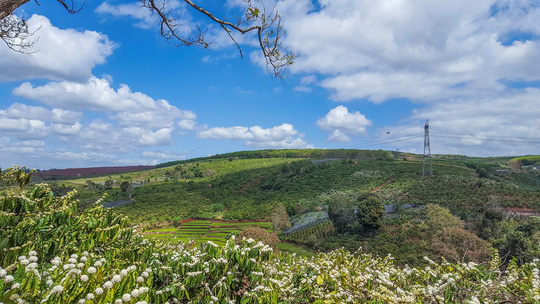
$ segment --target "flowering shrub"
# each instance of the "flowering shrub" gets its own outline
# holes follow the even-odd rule
[[[490,267],[469,263],[429,262],[430,266],[423,268],[413,268],[395,265],[391,256],[375,257],[361,251],[353,254],[343,250],[338,250],[309,259],[286,254],[278,255],[268,246],[250,239],[245,239],[237,245],[232,238],[222,247],[210,242],[198,248],[144,240],[128,226],[127,219],[103,208],[98,204],[84,211],[79,210],[73,192],[61,197],[54,197],[46,185],[42,184],[29,191],[9,191],[0,197],[0,302],[5,303],[210,303],[482,303],[540,303],[540,261],[536,260],[518,267],[514,262],[505,269],[499,269],[500,259],[495,253]]]

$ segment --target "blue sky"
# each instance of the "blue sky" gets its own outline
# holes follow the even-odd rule
[[[423,151],[423,122],[430,118],[432,153],[484,156],[538,154],[540,150],[540,8],[536,1],[449,1],[280,0],[276,5],[288,34],[282,42],[298,55],[284,82],[271,77],[260,62],[260,53],[253,36],[237,37],[244,52],[244,60],[223,31],[179,0],[169,1],[189,24],[207,27],[214,43],[210,50],[169,45],[160,35],[158,21],[135,1],[90,0],[78,14],[70,15],[59,4],[28,2],[15,13],[24,17],[36,32],[35,53],[23,55],[0,46],[0,168],[17,165],[43,169],[76,167],[149,164],[235,151],[266,148],[358,148],[399,150],[419,153]],[[196,2],[223,18],[242,14],[242,0]]]

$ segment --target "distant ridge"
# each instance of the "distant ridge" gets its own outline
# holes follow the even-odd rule
[[[44,179],[53,179],[57,177],[67,178],[72,177],[81,177],[101,175],[107,175],[112,174],[129,172],[146,170],[150,170],[155,168],[155,166],[144,166],[129,166],[107,167],[100,167],[80,168],[58,169],[54,169],[41,171],[34,173],[34,176],[38,176]]]

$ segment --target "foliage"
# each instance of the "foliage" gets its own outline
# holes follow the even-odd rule
[[[448,228],[444,228],[434,236],[434,240],[431,245],[434,251],[437,255],[442,256],[448,260],[458,263],[462,263],[466,261],[473,261],[479,263],[485,263],[490,261],[490,252],[488,243],[477,236],[473,233],[458,227],[450,227]]]
[[[355,215],[355,199],[344,193],[339,192],[332,195],[328,207],[328,215],[331,220],[336,228],[341,233],[347,230],[348,226],[353,224],[356,220]]]
[[[291,225],[288,214],[287,213],[283,204],[279,204],[275,207],[274,208],[273,213],[271,217],[273,222],[274,232],[278,232],[283,231],[288,229],[292,226]]]
[[[379,228],[382,223],[382,219],[385,214],[385,210],[381,199],[375,196],[370,196],[358,202],[357,216],[359,224],[361,224],[365,230],[375,230]]]
[[[463,221],[457,217],[451,214],[448,209],[438,205],[434,204],[428,204],[426,207],[426,217],[425,222],[430,230],[433,232],[446,228],[462,228],[464,225]]]
[[[277,251],[276,245],[280,242],[279,238],[274,234],[267,231],[259,227],[254,226],[245,227],[240,233],[237,239],[237,244],[240,244],[244,240],[249,239],[253,239],[257,241],[260,241],[269,246],[273,249]]]
[[[479,266],[474,263],[436,263],[429,260],[429,268],[415,268],[396,266],[390,256],[382,258],[361,252],[352,253],[338,250],[308,259],[286,254],[275,255],[270,247],[249,238],[238,244],[229,241],[222,247],[210,242],[200,247],[187,247],[182,242],[176,245],[145,240],[128,226],[126,218],[104,209],[98,203],[83,211],[79,210],[73,192],[63,197],[55,197],[45,185],[37,185],[35,189],[5,192],[0,199],[1,216],[0,285],[0,301],[7,303],[164,303],[168,301],[182,303],[395,303],[405,302],[426,303],[474,303],[483,302],[534,303],[540,301],[539,261],[519,265],[511,262],[504,272],[498,268],[501,262],[496,254],[490,266]],[[534,226],[522,226],[521,231],[531,230]]]
[[[122,192],[126,192],[130,186],[130,183],[127,181],[123,181],[120,185],[120,190],[121,188]]]
[[[501,256],[515,259],[518,264],[524,264],[533,259],[540,259],[540,232],[540,217],[533,216],[526,220],[521,222],[510,221],[503,224],[501,237],[494,241],[494,245],[498,248]]]
[[[320,242],[327,237],[335,235],[336,231],[333,224],[331,220],[327,220],[323,222],[316,225],[312,226],[287,234],[282,234],[281,237],[282,239],[296,243],[304,244],[313,246]]]

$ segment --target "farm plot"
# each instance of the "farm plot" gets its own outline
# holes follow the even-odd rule
[[[219,245],[224,245],[227,239],[233,234],[239,233],[244,228],[251,226],[257,226],[271,232],[273,227],[271,222],[227,222],[217,221],[191,220],[181,224],[176,228],[149,230],[143,233],[145,238],[165,238],[178,241],[187,242],[193,239],[197,245],[207,241],[211,241]]]

